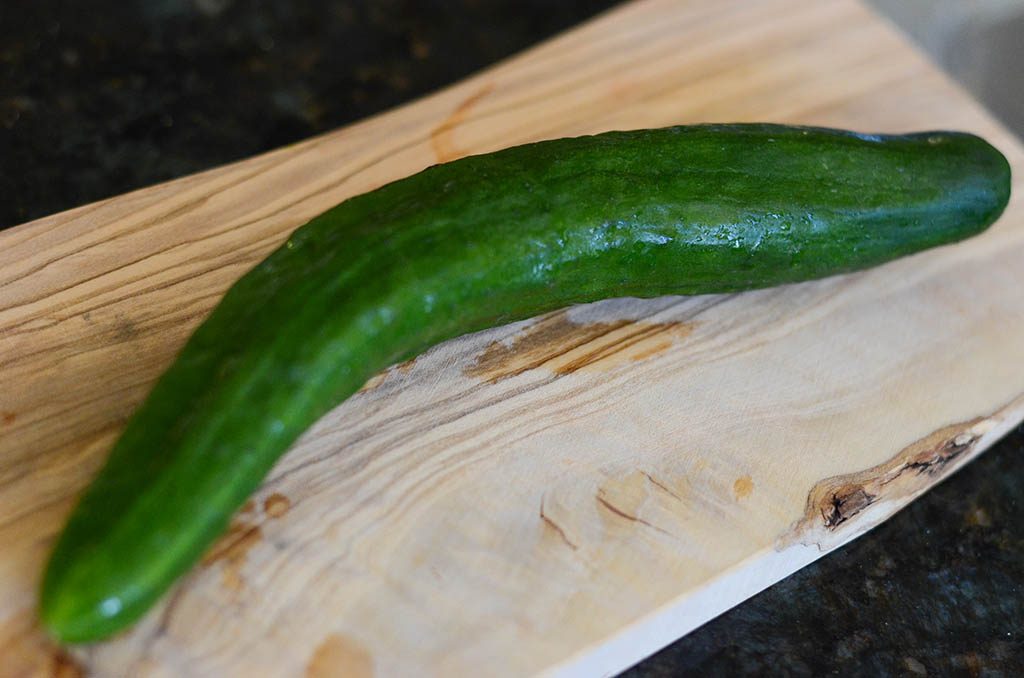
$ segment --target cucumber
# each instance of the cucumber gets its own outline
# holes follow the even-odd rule
[[[759,124],[693,126],[611,133],[535,143],[443,164],[346,201],[296,230],[283,245],[231,287],[133,416],[94,482],[82,496],[57,543],[41,584],[41,618],[52,636],[66,644],[101,639],[139,618],[225,529],[231,516],[300,434],[379,370],[452,337],[571,305],[611,297],[703,294],[747,290],[853,271],[979,233],[1000,215],[1010,195],[1010,168],[1000,152],[975,135],[945,132],[876,137],[837,130]]]

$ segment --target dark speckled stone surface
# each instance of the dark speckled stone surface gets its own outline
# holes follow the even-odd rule
[[[335,128],[432,91],[560,31],[614,4],[611,0],[580,2],[537,0],[375,0],[371,3],[341,0],[266,1],[244,0],[138,0],[134,1],[8,0],[0,4],[0,225],[6,226],[252,155]]]
[[[0,3],[0,226],[7,226],[260,152],[334,128],[431,91],[585,19],[614,3],[535,0],[378,0],[372,3],[335,0],[258,2],[247,0],[153,0],[132,2],[39,0]],[[631,676],[746,675],[1024,675],[1024,455],[1024,429],[1018,429],[977,461],[869,535],[828,556],[713,621],[627,672]]]

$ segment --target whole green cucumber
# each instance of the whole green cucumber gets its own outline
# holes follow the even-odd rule
[[[1010,171],[1004,156],[983,140],[970,134],[935,132],[897,136],[869,136],[837,130],[758,124],[696,126],[612,133],[535,143],[443,164],[344,202],[295,231],[286,243],[236,283],[197,331],[130,421],[106,464],[74,510],[50,560],[41,591],[41,617],[52,635],[66,643],[98,640],[136,620],[202,554],[291,443],[316,420],[354,392],[375,372],[452,337],[578,303],[612,297],[729,292],[805,280],[864,268],[978,233],[997,218],[1009,199]]]

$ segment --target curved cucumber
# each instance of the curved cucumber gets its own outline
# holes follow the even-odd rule
[[[966,134],[941,132],[879,137],[825,129],[742,123],[612,133],[531,144],[440,165],[344,202],[295,231],[285,244],[236,283],[193,336],[128,424],[101,472],[79,502],[52,555],[42,586],[41,617],[53,636],[68,643],[99,640],[135,620],[196,561],[292,442],[322,415],[356,391],[373,373],[448,338],[574,304],[612,297],[725,292],[776,285],[860,269],[978,233],[997,218],[1008,200],[1011,173],[1004,157],[982,139]]]

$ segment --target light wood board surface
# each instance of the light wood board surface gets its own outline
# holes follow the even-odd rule
[[[886,24],[853,0],[650,0],[633,3],[431,97],[328,135],[239,163],[57,215],[0,234],[0,674],[90,671],[98,675],[596,675],[620,670],[881,521],[991,444],[1024,416],[1024,206],[1018,197],[998,224],[981,237],[856,275],[738,295],[601,302],[451,341],[382,374],[317,424],[281,462],[214,549],[139,626],[107,643],[59,654],[37,629],[33,609],[41,567],[59,527],[136,404],[229,285],[309,217],[349,197],[442,160],[549,137],[701,121],[772,121],[837,126],[872,132],[954,128],[982,133],[1011,157],[1017,196],[1024,195],[1024,149]]]

